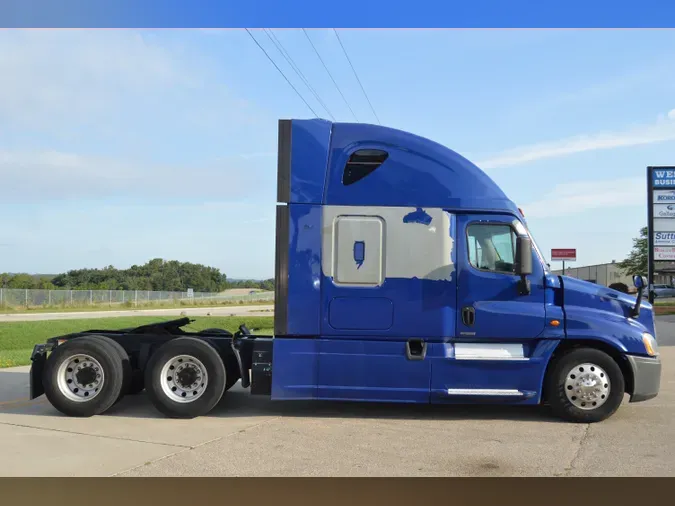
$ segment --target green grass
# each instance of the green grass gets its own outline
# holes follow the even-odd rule
[[[24,322],[0,322],[0,368],[11,367],[30,364],[30,355],[35,344],[42,343],[52,337],[80,331],[96,329],[108,329],[112,330],[133,327],[150,323],[175,319],[175,317],[162,317],[141,316],[135,317],[100,318],[90,319],[55,320]],[[250,328],[260,329],[257,333],[271,335],[273,326],[273,317],[195,317],[193,323],[182,328],[189,331],[198,331],[210,328],[223,328],[233,332],[237,330],[240,324],[244,323]]]
[[[113,303],[112,305],[105,303],[89,305],[54,305],[50,306],[46,305],[25,307],[26,306],[0,306],[0,313],[7,314],[32,313],[42,313],[87,312],[110,311],[123,311],[157,309],[174,309],[208,307],[254,306],[261,305],[273,305],[275,301],[271,300],[260,301],[234,300],[217,301],[211,300],[197,300],[192,302],[187,301],[171,302],[146,302],[135,305],[132,303]]]

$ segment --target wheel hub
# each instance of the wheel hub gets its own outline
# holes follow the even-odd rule
[[[186,364],[178,367],[176,374],[176,383],[183,388],[188,388],[192,386],[196,386],[197,381],[200,379],[198,368],[190,364]]]
[[[610,381],[608,375],[602,368],[595,364],[587,363],[573,367],[566,376],[565,385],[565,392],[568,399],[573,405],[581,409],[588,410],[596,409],[605,403],[609,395],[610,389]]]
[[[94,383],[96,379],[96,372],[93,367],[87,366],[79,369],[75,375],[76,383],[80,385],[86,385]]]
[[[66,359],[60,366],[57,372],[57,385],[62,394],[70,400],[76,402],[85,402],[90,400],[97,396],[103,386],[105,379],[104,371],[100,363],[94,357],[87,355],[79,354]]]
[[[167,397],[176,402],[183,403],[193,402],[202,396],[208,385],[208,374],[206,368],[202,362],[195,357],[187,355],[181,355],[168,360],[162,368],[160,381],[163,392]]]

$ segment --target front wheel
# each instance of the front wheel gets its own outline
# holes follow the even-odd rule
[[[226,372],[222,359],[214,348],[200,339],[185,337],[170,340],[151,356],[146,369],[145,386],[149,397],[154,406],[166,416],[174,418],[192,418],[207,414],[220,400],[225,390]]]
[[[625,380],[618,364],[608,355],[602,351],[590,348],[579,348],[567,352],[555,362],[547,377],[548,399],[552,411],[559,417],[570,422],[583,423],[593,423],[605,420],[617,411],[623,399],[625,387]]]

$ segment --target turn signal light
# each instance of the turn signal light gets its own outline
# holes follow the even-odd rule
[[[643,343],[647,352],[651,356],[656,356],[658,353],[658,346],[655,339],[651,334],[647,333],[643,333]]]
[[[553,326],[556,327],[560,325],[560,321],[556,320],[553,320],[549,323]]]

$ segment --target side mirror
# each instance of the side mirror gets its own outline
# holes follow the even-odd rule
[[[642,276],[636,275],[634,276],[633,277],[633,281],[634,287],[638,289],[639,290],[643,289],[647,284],[647,280],[645,276]]]
[[[635,318],[639,316],[640,310],[643,294],[643,289],[647,286],[648,282],[647,278],[643,276],[635,275],[633,278],[633,283],[637,290],[637,296],[635,305],[631,311],[631,317]]]
[[[529,295],[531,291],[530,281],[526,277],[532,273],[532,245],[530,237],[518,236],[516,240],[515,274],[520,276],[521,278],[518,285],[519,295]]]
[[[532,244],[529,237],[518,236],[516,240],[516,246],[515,273],[523,277],[532,274]]]

